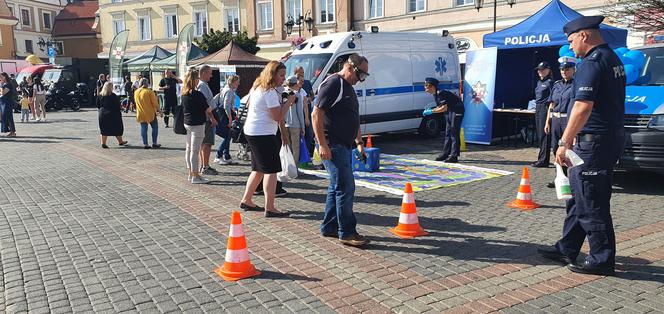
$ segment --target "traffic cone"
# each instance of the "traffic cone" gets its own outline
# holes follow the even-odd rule
[[[249,258],[246,241],[243,230],[240,212],[234,210],[232,213],[230,230],[227,245],[225,260],[223,266],[216,268],[215,272],[226,281],[234,281],[259,275],[260,271],[256,270]]]
[[[366,148],[370,148],[374,147],[372,145],[372,139],[371,134],[368,134],[368,135],[367,141],[365,146]]]
[[[413,238],[419,236],[428,235],[428,233],[419,225],[414,198],[414,195],[411,183],[406,183],[404,191],[401,210],[400,212],[398,225],[394,228],[390,228],[389,231],[398,236],[404,238]]]
[[[508,206],[524,210],[531,210],[540,207],[540,205],[532,201],[532,197],[530,184],[529,177],[528,168],[524,166],[522,176],[518,190],[517,196],[515,200],[507,204]]]
[[[461,151],[466,151],[466,145],[464,132],[464,128],[461,128],[460,131],[460,147]]]

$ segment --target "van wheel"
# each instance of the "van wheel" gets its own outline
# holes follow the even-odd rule
[[[432,115],[430,116],[423,117],[419,130],[419,134],[425,138],[432,138],[437,137],[442,129],[443,125],[442,118],[438,115]]]

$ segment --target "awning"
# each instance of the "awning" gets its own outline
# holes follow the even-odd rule
[[[175,70],[176,62],[176,55],[174,54],[167,58],[157,61],[153,62],[151,65],[151,71],[156,71]],[[192,44],[187,60],[190,61],[198,59],[208,55],[208,53],[204,51],[197,46]]]
[[[192,62],[188,62],[188,66],[196,66],[204,64],[211,65],[238,65],[259,66],[263,67],[271,60],[264,59],[256,56],[244,50],[232,40],[228,45],[216,52]]]
[[[125,62],[124,64],[129,72],[139,72],[150,71],[150,64],[157,61],[167,58],[174,54],[170,52],[157,45],[155,45],[150,49],[142,54]]]
[[[520,23],[509,28],[494,33],[483,35],[483,47],[497,47],[500,49],[507,49],[541,47],[548,46],[560,46],[568,44],[567,37],[563,31],[563,26],[568,22],[582,16],[581,14],[570,8],[558,0],[552,0],[549,4],[536,13]],[[626,47],[627,30],[601,24],[600,31],[605,41],[612,47]]]

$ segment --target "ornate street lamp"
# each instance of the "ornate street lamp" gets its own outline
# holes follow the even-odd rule
[[[283,25],[286,26],[286,32],[289,37],[292,33],[293,28],[296,24],[298,27],[298,36],[301,37],[302,27],[301,29],[302,24],[306,24],[307,30],[311,33],[313,29],[313,25],[314,21],[311,16],[311,12],[310,10],[306,12],[305,16],[301,15],[297,17],[297,20],[289,14],[287,18],[287,22]]]
[[[496,30],[497,8],[497,4],[498,0],[494,0],[493,3],[494,12],[493,19],[493,31],[495,34]],[[484,4],[484,0],[474,0],[474,7],[477,9],[478,13],[481,8],[482,8]],[[507,0],[507,4],[512,8],[512,7],[516,2],[516,0]]]

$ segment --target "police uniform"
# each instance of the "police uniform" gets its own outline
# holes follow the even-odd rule
[[[562,137],[565,128],[567,124],[568,111],[574,104],[573,88],[574,80],[575,79],[571,78],[567,81],[562,79],[554,82],[549,100],[554,106],[551,115],[550,134],[551,132],[551,145],[554,155],[558,148],[558,142]],[[560,68],[562,69],[575,66],[575,64],[568,61],[561,62]]]
[[[453,93],[446,90],[437,90],[434,96],[435,103],[438,105],[447,105],[447,111],[443,113],[446,124],[446,128],[443,140],[443,150],[441,155],[435,160],[443,160],[446,162],[457,162],[460,155],[460,146],[461,142],[460,137],[460,132],[463,115],[465,110],[464,105],[460,98]],[[439,82],[436,78],[426,78],[425,82],[438,88]]]
[[[551,136],[544,131],[547,118],[549,104],[549,100],[553,83],[553,81],[549,74],[546,78],[538,80],[535,90],[535,97],[536,107],[535,118],[539,147],[538,160],[532,164],[536,167],[548,167],[550,161],[551,141]],[[547,68],[550,69],[549,63],[543,60],[535,69],[543,69]]]
[[[569,169],[569,177],[574,197],[567,202],[567,216],[564,223],[562,238],[556,243],[555,248],[560,255],[575,262],[585,238],[588,238],[590,250],[585,262],[580,265],[569,264],[568,268],[574,272],[604,275],[614,275],[616,246],[615,237],[610,208],[613,169],[624,147],[624,107],[626,78],[622,62],[607,44],[601,44],[588,51],[582,63],[578,66],[574,84],[574,96],[576,101],[593,101],[592,111],[587,122],[577,135],[573,150],[585,163]],[[583,29],[598,28],[604,17],[598,16],[578,18],[565,25],[564,32],[569,35]],[[539,252],[547,258],[552,256]],[[571,113],[570,107],[567,114]]]

